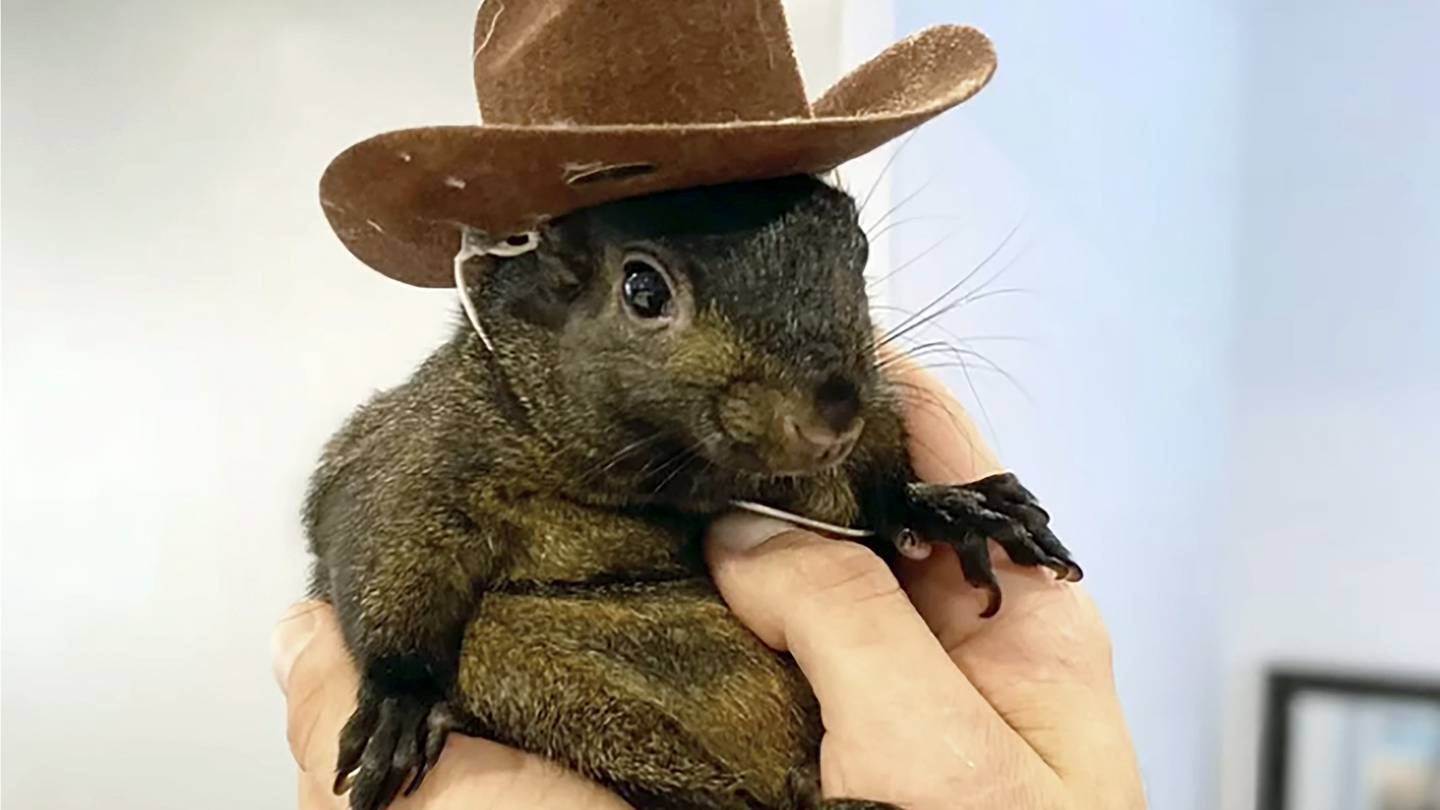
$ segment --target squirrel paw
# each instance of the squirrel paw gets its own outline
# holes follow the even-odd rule
[[[995,616],[1001,605],[1001,591],[993,573],[988,541],[995,540],[1014,562],[1023,566],[1044,566],[1055,572],[1057,578],[1073,582],[1081,579],[1084,573],[1048,526],[1049,516],[1032,495],[1011,473],[994,475],[968,485],[940,485],[913,483],[907,486],[909,525],[931,542],[945,542],[956,550],[967,582],[988,592],[989,602],[981,617]]]
[[[430,702],[418,697],[403,695],[380,696],[362,687],[358,706],[341,733],[334,792],[339,795],[349,791],[351,810],[381,810],[394,800],[409,776],[403,795],[408,796],[417,790],[428,772],[438,760],[449,732],[463,730],[460,718],[446,701]]]

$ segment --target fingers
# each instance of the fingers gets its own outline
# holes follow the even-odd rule
[[[986,595],[967,584],[953,552],[933,553],[924,560],[902,560],[898,571],[917,608],[948,650],[953,650],[979,632],[998,633],[1043,606],[1048,612],[1063,604],[1078,617],[1082,598],[1041,571],[1013,566],[1003,550],[991,548],[998,583],[1005,596],[1005,608],[996,619],[982,619],[979,615],[986,603]],[[931,483],[967,483],[1004,470],[956,399],[933,375],[904,357],[886,358],[891,377],[919,394],[908,399],[904,416],[907,434],[911,437],[912,464],[919,479]]]
[[[1051,625],[1056,621],[1055,610],[1060,607],[1078,621],[1086,620],[1089,624],[1061,625],[1104,632],[1092,613],[1087,617],[1083,607],[1089,603],[1075,590],[1055,581],[1043,570],[1014,566],[1002,549],[990,548],[997,581],[1005,599],[1005,608],[994,620],[979,617],[987,602],[987,594],[967,584],[953,551],[938,549],[924,560],[902,560],[897,570],[918,611],[948,650],[954,650],[979,632],[1003,635],[1043,608]],[[912,461],[918,478],[929,483],[967,483],[1004,470],[958,402],[933,375],[903,357],[889,361],[892,375],[924,397],[910,399],[905,414],[906,429],[912,440]],[[1036,654],[1061,653],[1059,646],[1036,647]]]
[[[926,562],[905,564],[899,575],[915,604],[961,671],[992,706],[1062,778],[1075,795],[1091,796],[1095,807],[1133,808],[1135,798],[1142,795],[1137,764],[1115,688],[1109,639],[1096,606],[1081,587],[1036,576],[1007,564],[997,565],[997,575],[1006,594],[1005,608],[992,620],[976,620],[972,602],[955,597],[963,583],[952,551],[940,548]]]
[[[1004,609],[992,620],[978,617],[986,595],[967,585],[953,549],[936,547],[926,560],[901,560],[896,572],[919,613],[970,683],[1064,780],[1075,795],[1090,795],[1098,807],[1130,807],[1142,793],[1133,751],[1114,686],[1109,639],[1094,603],[1079,586],[1056,581],[1039,569],[1015,567],[998,547],[991,546],[995,575],[1004,596]],[[933,376],[903,359],[891,365],[908,389],[918,392],[907,398],[906,426],[912,440],[912,462],[919,478],[936,483],[961,483],[978,479],[1002,469],[959,404]]]
[[[334,795],[330,788],[319,780],[312,778],[305,774],[301,774],[299,789],[299,800],[298,807],[302,810],[348,810],[348,805],[345,797]]]
[[[358,680],[349,653],[345,648],[333,608],[322,602],[305,602],[292,607],[277,625],[272,638],[272,654],[276,676],[287,699],[287,733],[292,755],[302,772],[329,778],[338,754],[339,732],[354,709]]]
[[[770,646],[789,651],[808,679],[819,701],[827,735],[822,757],[822,779],[827,795],[858,795],[908,803],[918,802],[939,775],[954,774],[956,762],[972,763],[979,773],[996,762],[1017,762],[1030,752],[964,678],[904,594],[885,564],[865,547],[800,531],[784,523],[747,514],[723,517],[712,527],[706,553],[717,585],[736,616]]]

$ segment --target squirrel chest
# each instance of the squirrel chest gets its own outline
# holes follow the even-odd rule
[[[606,765],[586,775],[599,779],[616,769],[642,768],[693,787],[705,786],[720,793],[736,791],[763,807],[786,806],[794,773],[817,759],[821,730],[817,705],[794,661],[767,648],[732,615],[705,574],[698,546],[703,522],[685,516],[609,510],[539,496],[508,501],[500,517],[516,535],[516,554],[480,602],[462,643],[456,683],[459,707],[475,718],[491,738],[581,766],[598,759]],[[577,744],[596,749],[576,757]]]

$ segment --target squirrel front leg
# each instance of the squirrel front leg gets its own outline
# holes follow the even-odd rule
[[[1049,568],[1059,578],[1077,582],[1084,574],[1049,526],[1049,515],[1012,473],[1001,473],[963,484],[933,484],[919,481],[908,457],[909,438],[898,410],[882,408],[871,420],[855,452],[854,479],[866,525],[877,533],[872,545],[887,561],[919,541],[945,543],[956,551],[966,582],[988,593],[988,604],[981,616],[991,617],[1001,608],[1001,591],[993,571],[989,543],[994,540],[1017,565]]]
[[[345,637],[361,675],[356,709],[341,734],[335,786],[337,794],[348,789],[353,810],[378,810],[391,802],[404,786],[406,795],[414,791],[437,760],[449,731],[462,729],[461,720],[450,704],[463,631],[473,611],[495,547],[467,517],[449,508],[416,506],[381,520],[366,519],[374,513],[367,509],[330,524],[343,524],[344,535],[328,538],[323,559],[328,575],[328,593],[337,610]]]

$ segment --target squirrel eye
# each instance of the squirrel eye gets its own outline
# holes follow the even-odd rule
[[[637,316],[644,319],[659,318],[670,313],[673,294],[665,274],[654,259],[638,254],[633,254],[625,258],[623,270],[622,294],[627,307]]]

